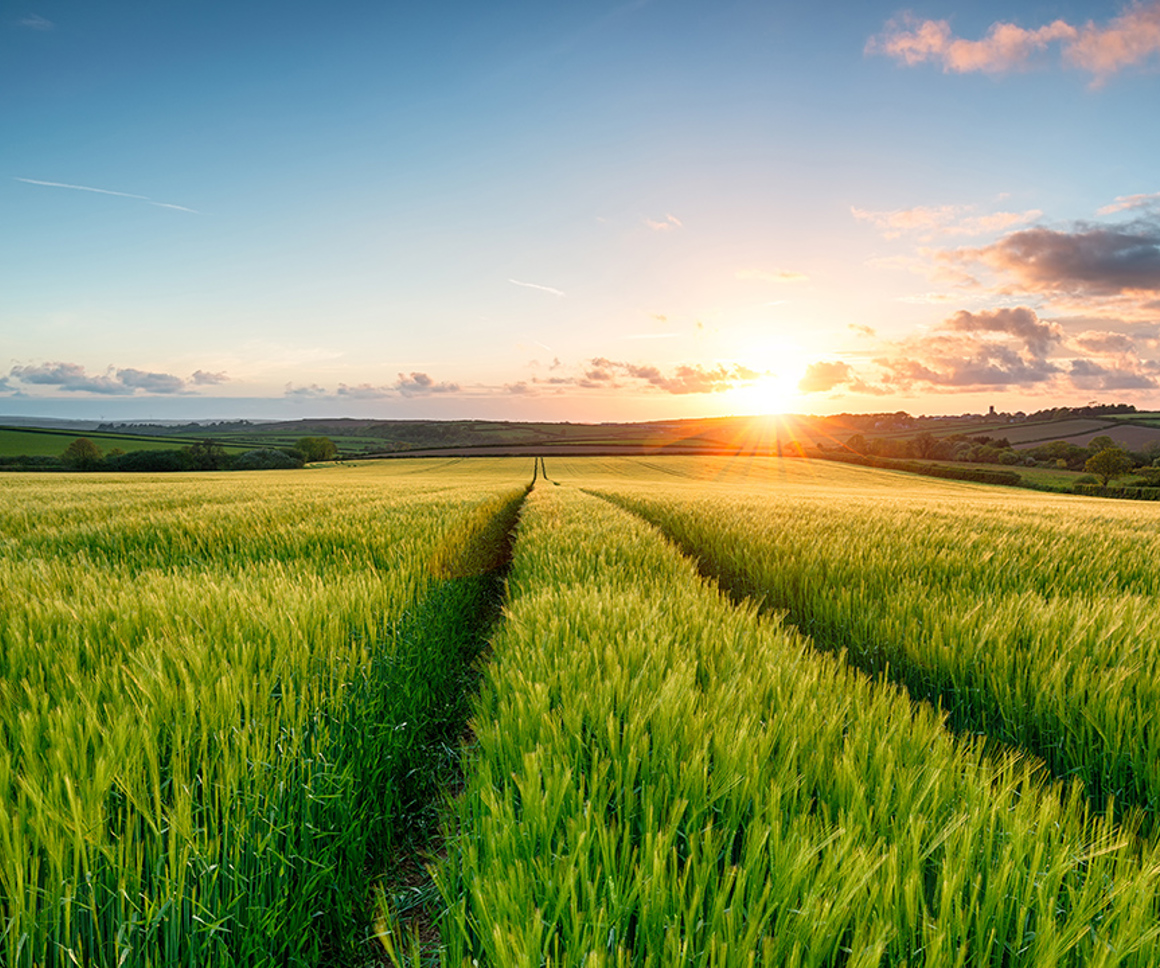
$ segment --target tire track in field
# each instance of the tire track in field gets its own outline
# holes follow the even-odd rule
[[[433,956],[440,942],[437,924],[444,906],[425,861],[443,853],[443,803],[462,788],[464,782],[462,749],[471,742],[468,720],[471,699],[482,680],[481,662],[485,660],[502,613],[519,518],[535,480],[517,498],[484,503],[452,530],[432,556],[429,566],[439,581],[412,624],[420,641],[412,653],[421,663],[427,655],[445,653],[448,640],[454,643],[458,660],[450,669],[429,667],[431,676],[438,679],[439,707],[427,712],[430,722],[419,739],[415,763],[409,773],[406,838],[390,852],[373,860],[384,873],[375,887],[377,918],[367,940],[367,956],[373,964],[395,965],[397,938],[417,936],[422,950]]]

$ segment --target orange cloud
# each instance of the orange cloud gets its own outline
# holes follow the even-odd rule
[[[1012,23],[994,23],[982,40],[971,40],[955,37],[947,20],[920,20],[908,15],[888,23],[884,31],[866,42],[865,53],[889,56],[910,66],[928,62],[941,63],[945,72],[975,72],[1002,73],[1030,68],[1034,58],[1052,44],[1060,43],[1064,64],[1093,73],[1097,83],[1123,68],[1141,63],[1160,50],[1160,0],[1137,2],[1103,27],[1090,22],[1080,28],[1060,19],[1036,29],[1026,29]]]
[[[1108,27],[1102,29],[1089,22],[1082,30],[1079,37],[1065,49],[1064,56],[1068,62],[1095,75],[1100,80],[1126,66],[1138,64],[1160,50],[1160,2],[1146,3],[1135,3],[1125,12],[1111,21]]]
[[[954,37],[947,21],[918,21],[907,15],[900,20],[890,22],[883,33],[870,39],[866,46],[866,53],[890,56],[911,66],[929,61],[941,61],[944,71],[962,73],[979,71],[991,73],[999,73],[1025,68],[1032,56],[1056,41],[1074,41],[1079,35],[1077,29],[1061,20],[1034,30],[1027,30],[1010,23],[994,23],[985,38],[976,42]]]

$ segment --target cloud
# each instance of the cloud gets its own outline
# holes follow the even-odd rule
[[[798,385],[798,391],[805,393],[829,392],[837,390],[864,395],[883,396],[893,393],[892,389],[879,385],[868,383],[858,375],[850,365],[844,362],[819,361],[807,366],[805,373]]]
[[[408,377],[401,373],[398,374],[398,381],[393,387],[405,396],[413,396],[430,394],[459,392],[461,387],[455,383],[444,382],[436,383],[427,373],[413,372]]]
[[[199,369],[192,374],[191,378],[191,382],[196,385],[218,385],[229,381],[230,379],[224,371],[220,372],[210,372]]]
[[[1117,390],[1152,389],[1158,386],[1156,379],[1145,370],[1150,369],[1154,374],[1158,368],[1156,364],[1143,364],[1125,361],[1119,364],[1109,366],[1083,358],[1072,360],[1069,375],[1071,381],[1078,389],[1093,390]]]
[[[605,386],[619,386],[618,380],[635,381],[673,395],[682,395],[721,392],[755,381],[761,374],[738,364],[726,365],[722,364],[709,368],[698,365],[678,365],[668,374],[656,366],[615,361],[599,357],[590,360],[590,367],[577,385],[593,388]]]
[[[327,391],[321,386],[317,384],[312,384],[305,386],[296,386],[292,383],[287,383],[284,390],[284,396],[292,398],[315,398],[327,396]]]
[[[983,41],[971,41],[954,37],[947,21],[919,20],[908,14],[888,23],[882,34],[870,38],[865,48],[866,54],[883,54],[911,66],[930,61],[942,62],[944,71],[960,73],[979,71],[996,73],[1025,68],[1033,55],[1042,51],[1052,42],[1074,40],[1078,37],[1077,29],[1061,20],[1035,30],[1027,30],[1010,23],[994,23]]]
[[[1055,363],[1035,356],[1023,354],[1004,344],[992,341],[936,336],[918,342],[896,356],[879,358],[873,362],[887,372],[883,382],[899,389],[912,389],[918,385],[930,389],[951,389],[960,390],[1015,386],[1029,388],[1052,380],[1061,370]]]
[[[28,184],[46,187],[60,188],[147,201],[154,206],[182,211],[194,214],[200,214],[196,210],[175,204],[154,201],[147,196],[130,193],[74,184],[15,177],[14,180]]]
[[[1072,342],[1076,348],[1087,353],[1102,354],[1130,353],[1135,351],[1135,344],[1132,338],[1122,333],[1103,331],[1086,331],[1073,338]]]
[[[352,386],[340,382],[336,391],[337,396],[355,399],[381,399],[396,395],[390,386],[375,386],[368,383],[363,383]]]
[[[151,394],[170,394],[183,392],[187,387],[187,381],[173,374],[152,372],[131,368],[116,369],[110,366],[104,374],[89,374],[81,364],[55,362],[36,365],[14,365],[8,375],[24,384],[54,387],[65,392],[84,392],[105,395],[131,395],[139,390]]]
[[[829,362],[821,361],[809,365],[798,385],[799,391],[808,393],[828,391],[849,380],[851,376],[851,367],[845,362]]]
[[[860,324],[848,324],[847,328],[859,336],[870,337],[877,337],[877,332],[872,327]]]
[[[974,313],[962,309],[945,321],[944,327],[952,331],[973,333],[986,332],[1007,334],[1022,340],[1030,353],[1039,358],[1047,356],[1052,346],[1062,338],[1062,331],[1057,324],[1041,321],[1033,310],[1027,307],[1017,307],[982,311]]]
[[[517,395],[532,394],[536,392],[527,382],[522,381],[512,384],[504,384],[504,391],[509,394]]]
[[[643,334],[627,334],[621,338],[628,340],[643,340],[678,338],[682,334],[676,333],[645,333]]]
[[[959,205],[918,206],[907,209],[875,211],[851,207],[851,214],[857,219],[872,223],[889,239],[896,238],[907,232],[914,232],[927,239],[937,236],[976,236],[1005,230],[1014,225],[1033,221],[1043,214],[1040,210],[1029,210],[1022,212],[999,212],[977,215],[975,206]]]
[[[644,220],[644,224],[655,231],[669,231],[683,227],[683,222],[675,216],[671,214],[666,214],[663,221],[654,220],[647,217]]]
[[[1065,48],[1064,55],[1068,62],[1095,75],[1097,79],[1102,79],[1129,65],[1138,64],[1160,50],[1160,1],[1146,3],[1134,3],[1121,15],[1113,19],[1107,27],[1102,29],[1089,22],[1082,30],[1077,40]]]
[[[1064,64],[1092,73],[1097,84],[1123,68],[1143,62],[1160,50],[1160,0],[1132,3],[1124,12],[1102,27],[1090,21],[1081,28],[1059,19],[1039,28],[1027,29],[1012,23],[998,22],[992,25],[982,40],[968,40],[954,36],[946,20],[919,20],[910,14],[888,22],[882,33],[869,39],[864,53],[885,55],[909,66],[930,62],[940,63],[944,71],[956,73],[983,72],[995,74],[1027,69],[1035,65],[1036,59],[1052,44],[1060,44]]]
[[[53,22],[35,14],[29,14],[17,21],[20,26],[30,29],[40,31],[52,31],[56,26]]]
[[[784,283],[803,282],[808,280],[808,275],[800,272],[789,270],[765,270],[751,268],[738,270],[735,274],[737,279],[762,281],[774,283]]]
[[[952,262],[985,264],[1010,279],[1020,288],[1031,291],[1091,296],[1107,296],[1137,292],[1160,292],[1160,223],[1142,219],[1119,226],[1105,226],[1079,223],[1072,232],[1037,227],[1018,231],[989,246],[944,253],[942,257]]]
[[[1150,193],[1146,194],[1137,194],[1126,196],[1118,196],[1114,202],[1100,208],[1097,214],[1104,215],[1114,214],[1122,211],[1140,209],[1148,209],[1160,206],[1160,193]]]
[[[151,393],[168,394],[181,392],[186,387],[186,381],[181,378],[171,374],[142,371],[134,368],[118,369],[115,376],[126,386],[134,390],[138,389]]]
[[[520,281],[508,278],[509,283],[522,287],[534,289],[546,292],[562,297],[566,295],[563,291],[552,287],[529,282]]]

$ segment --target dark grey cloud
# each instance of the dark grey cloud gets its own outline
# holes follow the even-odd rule
[[[1030,353],[1037,357],[1047,357],[1052,345],[1062,339],[1062,329],[1056,324],[1040,320],[1035,312],[1026,306],[982,311],[976,313],[960,310],[947,320],[944,325],[948,330],[970,333],[989,332],[1006,334],[1022,340]]]
[[[1071,232],[1037,227],[1015,232],[989,246],[943,253],[950,261],[963,263],[978,262],[989,266],[1021,288],[1030,291],[1092,296],[1115,296],[1123,293],[1160,292],[1160,223],[1153,219],[1141,219],[1118,226],[1106,226],[1080,222]]]

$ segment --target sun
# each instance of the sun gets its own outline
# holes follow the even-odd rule
[[[797,344],[788,339],[766,340],[745,353],[743,358],[746,366],[760,374],[754,381],[736,391],[736,398],[750,410],[762,414],[777,414],[793,411],[800,400],[799,384],[807,369],[809,358],[806,352]]]

